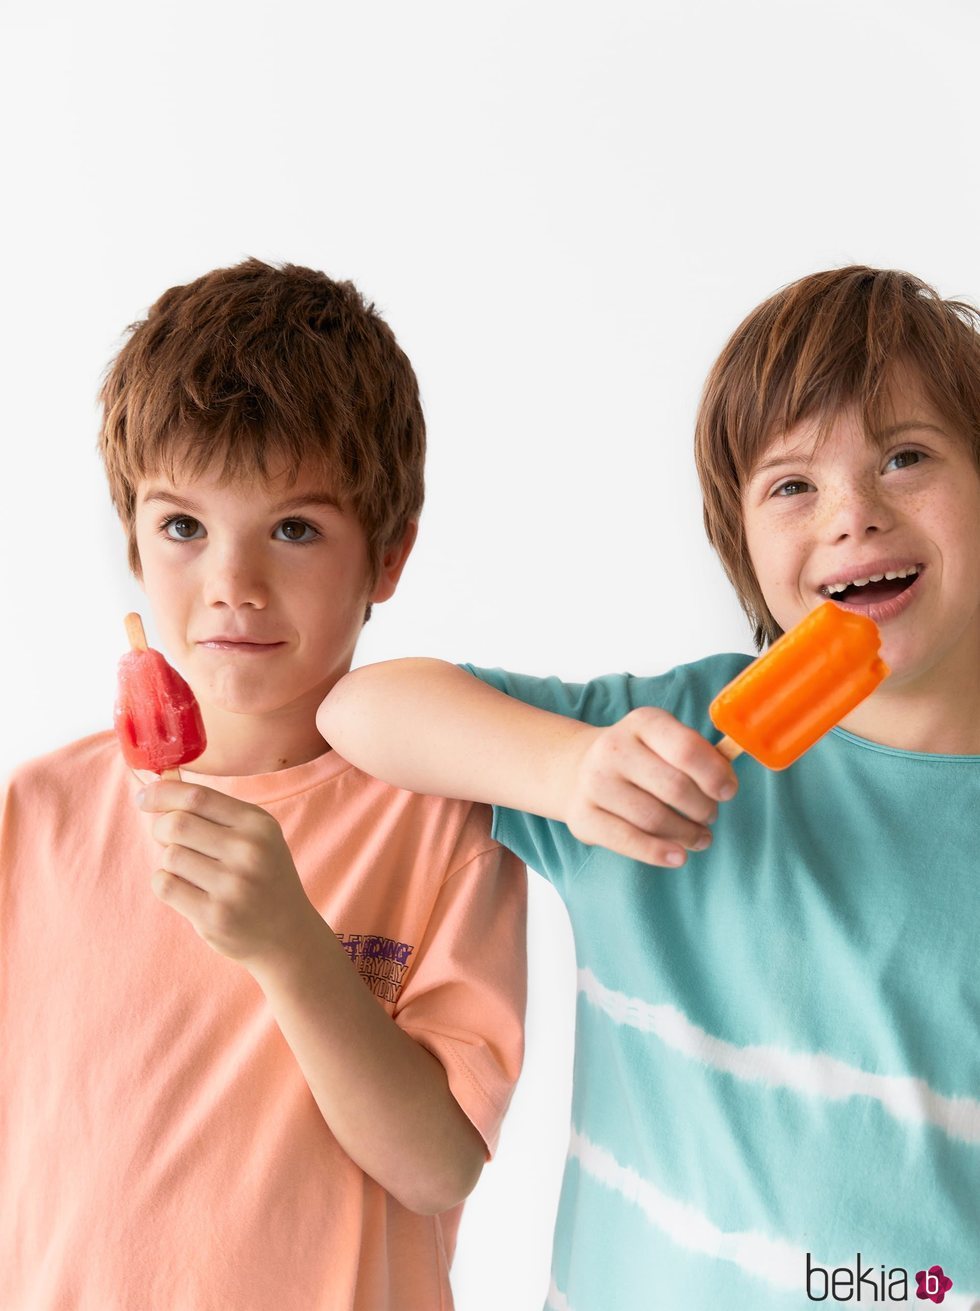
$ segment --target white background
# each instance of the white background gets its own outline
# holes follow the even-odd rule
[[[356,282],[385,314],[418,370],[429,426],[428,499],[421,538],[397,598],[374,614],[357,661],[430,653],[574,679],[614,670],[653,672],[717,649],[750,649],[749,631],[703,538],[691,450],[692,421],[703,376],[729,333],[760,299],[801,274],[850,261],[909,268],[947,294],[979,298],[976,73],[980,17],[968,0],[618,2],[309,4],[170,0],[165,7],[91,0],[84,5],[7,3],[0,33],[0,104],[3,126],[3,514],[0,774],[22,759],[108,725],[124,612],[139,605],[95,453],[97,382],[123,331],[166,287],[250,255],[313,265]],[[555,894],[533,878],[528,1062],[498,1153],[467,1209],[454,1276],[460,1311],[539,1309],[546,1292],[550,1236],[568,1128],[574,973],[570,932]]]

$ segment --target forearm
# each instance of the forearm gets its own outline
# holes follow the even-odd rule
[[[315,912],[304,939],[290,951],[250,967],[333,1135],[356,1164],[410,1210],[432,1215],[462,1202],[476,1183],[487,1155],[483,1139],[453,1098],[442,1063],[398,1027],[367,990],[329,926]]]
[[[572,774],[599,729],[528,705],[502,693],[454,665],[432,659],[404,659],[358,668],[338,683],[316,715],[321,733],[341,755],[373,776],[417,792],[452,796],[510,807],[564,821]]]

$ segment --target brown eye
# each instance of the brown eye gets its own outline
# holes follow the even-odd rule
[[[202,526],[198,520],[187,516],[179,516],[166,521],[164,528],[165,534],[173,540],[190,540],[196,537],[198,531]]]
[[[282,522],[278,527],[277,532],[283,533],[283,540],[301,544],[306,544],[315,540],[320,534],[310,525],[304,521],[291,519]]]

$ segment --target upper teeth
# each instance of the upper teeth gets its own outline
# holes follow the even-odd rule
[[[849,582],[843,581],[826,585],[822,589],[827,596],[842,592],[849,586],[863,587],[871,582],[909,577],[918,574],[918,566],[909,566],[904,569],[871,575],[867,577],[854,579]]]

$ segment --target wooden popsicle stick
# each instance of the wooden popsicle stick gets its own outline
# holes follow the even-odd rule
[[[141,617],[137,612],[131,612],[125,616],[124,622],[126,632],[132,651],[144,651],[148,649]],[[179,768],[173,768],[162,771],[159,776],[162,780],[177,781],[182,781]]]
[[[126,615],[124,621],[126,633],[132,650],[137,651],[143,651],[148,649],[142,622],[140,614],[133,612]]]
[[[716,744],[716,748],[724,757],[730,761],[734,760],[743,753],[744,749],[733,739],[726,735]]]

